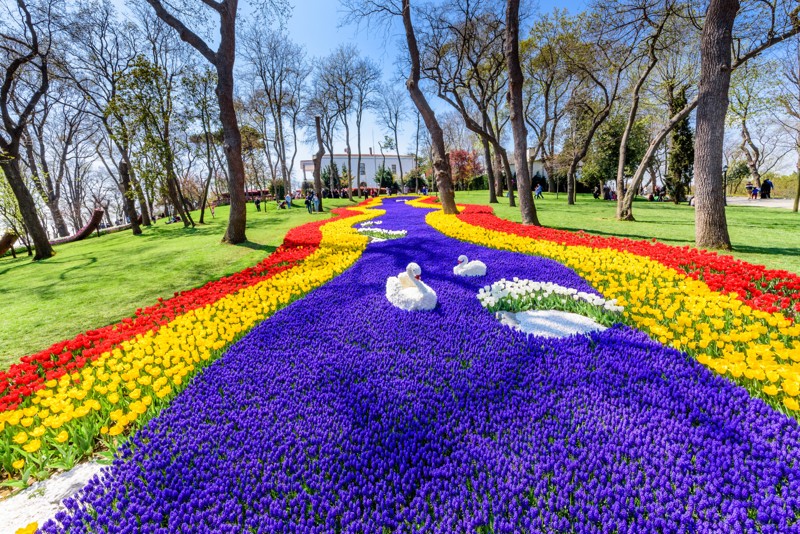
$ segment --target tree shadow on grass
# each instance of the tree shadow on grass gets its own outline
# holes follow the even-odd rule
[[[6,266],[7,268],[0,270],[0,276],[8,273],[13,270],[31,266],[42,265],[52,265],[69,264],[86,260],[89,262],[84,265],[76,265],[66,270],[59,274],[59,278],[63,279],[66,274],[73,270],[83,268],[95,263],[98,261],[96,257],[80,258],[56,259],[57,257],[47,259],[43,262],[23,261],[27,256],[25,258],[21,257],[17,259],[15,264]]]
[[[275,251],[278,247],[256,243],[248,240],[242,243],[233,246],[244,248],[247,248],[253,250],[267,252],[265,253],[270,254]]]
[[[587,234],[621,238],[626,238],[639,241],[648,241],[655,236],[651,236],[640,234],[635,234],[615,232],[606,232],[594,230],[589,231],[579,228],[561,227],[558,229],[574,232],[582,231]],[[684,239],[660,237],[655,238],[660,242],[670,242],[677,243],[681,245],[691,244]]]
[[[58,276],[59,280],[65,281],[69,273],[77,270],[81,270],[86,268],[98,262],[97,257],[92,256],[77,260],[79,263],[61,272]]]
[[[12,259],[13,264],[9,263],[4,269],[0,269],[0,276],[8,273],[16,269],[20,269],[29,265],[35,264],[31,259],[26,256],[24,258],[20,257],[16,259],[17,260]],[[19,260],[25,260],[23,259],[28,258],[27,262]]]
[[[744,245],[734,244],[734,251],[736,252],[752,254],[758,254],[768,256],[787,256],[796,258],[800,256],[800,247],[779,247],[767,246],[761,247],[749,245]],[[723,251],[722,254],[727,253]]]

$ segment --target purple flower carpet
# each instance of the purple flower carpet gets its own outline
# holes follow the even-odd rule
[[[194,380],[176,400],[125,445],[112,466],[42,530],[46,532],[582,532],[748,532],[781,533],[800,531],[800,431],[797,424],[685,356],[622,324],[587,336],[549,339],[521,334],[501,325],[475,298],[480,288],[500,279],[514,277],[553,282],[582,291],[594,291],[574,272],[550,260],[488,249],[446,238],[425,224],[426,211],[388,200],[382,229],[408,231],[407,237],[371,244],[350,270],[263,322]],[[414,261],[422,267],[422,279],[438,293],[438,306],[431,312],[407,312],[394,308],[383,294],[386,280]],[[488,275],[480,278],[459,278],[451,271],[461,253],[487,263]]]

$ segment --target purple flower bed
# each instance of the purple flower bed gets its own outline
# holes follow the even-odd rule
[[[797,424],[686,357],[623,325],[588,337],[546,340],[517,333],[499,325],[476,299],[477,289],[505,276],[550,281],[585,291],[592,290],[576,274],[553,261],[464,244],[445,237],[424,224],[425,211],[387,201],[383,229],[408,229],[407,238],[372,244],[352,269],[264,322],[203,373],[165,411],[134,437],[109,471],[42,529],[46,532],[81,531],[138,532],[552,532],[797,532],[800,509],[799,429]],[[383,295],[386,277],[400,273],[411,260],[423,266],[423,280],[437,291],[440,305],[431,313],[409,313],[393,308]],[[452,268],[459,253],[486,262],[490,275],[472,280],[453,276]]]

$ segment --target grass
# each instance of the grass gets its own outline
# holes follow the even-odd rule
[[[593,199],[591,195],[579,195],[576,205],[568,207],[564,193],[557,200],[555,194],[544,193],[544,200],[536,200],[536,206],[540,221],[544,226],[573,231],[581,230],[592,234],[624,237],[634,239],[655,239],[670,245],[694,245],[694,208],[684,205],[639,201],[634,204],[635,222],[616,221],[615,216],[615,203]],[[734,249],[730,254],[745,261],[775,269],[781,269],[800,274],[800,215],[784,209],[752,207],[727,207],[728,226]],[[496,216],[517,222],[521,221],[520,208],[509,208],[507,198],[501,198],[499,204],[493,205]],[[457,203],[488,204],[488,192],[484,191],[456,192]]]
[[[190,289],[256,264],[279,246],[289,228],[317,219],[321,215],[309,215],[302,205],[288,211],[278,210],[270,203],[266,203],[267,212],[256,213],[253,204],[248,205],[248,242],[238,246],[220,244],[229,212],[221,207],[209,224],[192,229],[160,222],[137,237],[125,232],[56,247],[57,256],[37,264],[24,255],[14,260],[9,257],[0,258],[0,367],[4,368],[24,355],[39,351],[60,340],[70,338],[86,330],[107,325],[133,314],[136,308],[153,304],[158,297],[168,298],[178,291]],[[545,226],[604,235],[613,235],[635,239],[656,239],[671,245],[692,245],[694,238],[694,209],[687,206],[662,203],[637,202],[633,209],[638,222],[616,222],[614,203],[594,200],[590,195],[580,195],[576,206],[568,206],[564,196],[545,194],[545,199],[536,201],[540,219]],[[749,262],[800,273],[800,216],[788,210],[751,207],[729,207],[727,213],[735,256]],[[457,192],[457,202],[487,205],[488,192]],[[520,221],[519,208],[509,208],[505,197],[494,208],[499,217]],[[349,204],[347,200],[328,200],[326,208]]]
[[[228,211],[226,207],[217,208],[214,220],[206,213],[206,225],[185,229],[182,224],[167,225],[160,221],[140,236],[133,236],[129,231],[89,238],[81,242],[56,246],[56,256],[43,262],[33,262],[26,256],[0,258],[0,367],[6,368],[22,356],[39,351],[62,339],[67,339],[89,329],[98,328],[132,315],[137,308],[154,304],[158,297],[169,298],[176,292],[193,288],[256,264],[279,246],[290,228],[321,218],[330,218],[330,213],[310,215],[302,203],[291,210],[279,210],[271,203],[264,203],[267,211],[257,212],[251,202],[248,206],[247,242],[237,246],[220,244],[227,223]],[[327,200],[325,209],[349,204],[348,200]]]

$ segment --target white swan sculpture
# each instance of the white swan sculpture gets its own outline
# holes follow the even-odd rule
[[[471,277],[486,276],[486,265],[482,262],[477,260],[469,261],[466,255],[461,255],[458,259],[458,264],[453,269],[454,275]]]
[[[386,284],[386,298],[396,307],[408,311],[425,311],[435,309],[437,302],[437,295],[431,288],[421,281],[421,269],[419,265],[415,263],[410,263],[407,267],[405,272],[401,273],[397,276],[388,278]]]

